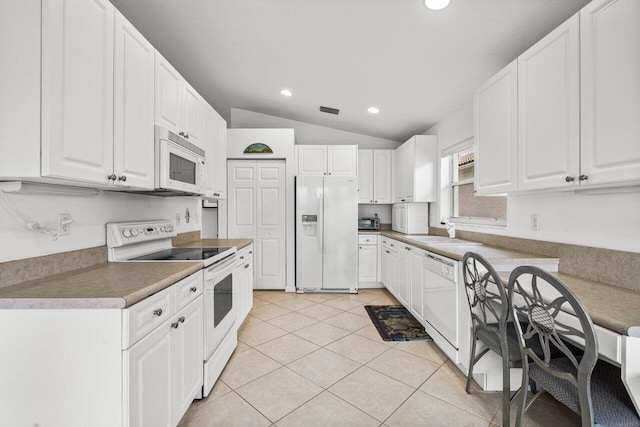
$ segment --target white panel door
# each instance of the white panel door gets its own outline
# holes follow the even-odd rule
[[[581,185],[587,185],[640,180],[640,77],[640,0],[597,0],[588,4],[580,11],[581,50]]]
[[[580,92],[579,47],[578,15],[574,15],[521,55],[518,59],[518,190],[528,190],[578,186],[580,138]]]
[[[517,110],[518,91],[517,80],[517,60],[515,60],[477,89],[474,98],[475,128],[475,192],[479,195],[495,194],[517,190],[517,125],[518,121]]]
[[[70,0],[52,0],[42,4],[42,175],[91,182],[109,184],[108,176],[113,172],[113,86],[114,8],[107,0],[74,1]]]
[[[114,132],[114,173],[117,177],[117,184],[144,189],[154,189],[154,48],[120,12],[116,11],[115,21]]]
[[[128,397],[129,417],[129,426],[169,426],[173,425],[171,417],[171,404],[172,400],[171,375],[172,330],[170,322],[166,322],[123,353],[124,369],[124,378],[128,378],[128,384],[126,383],[125,399]]]
[[[367,149],[358,150],[358,159],[359,171],[358,178],[359,186],[358,203],[363,204],[367,204],[374,203],[374,150]]]
[[[172,329],[172,382],[171,389],[173,393],[172,400],[172,424],[177,425],[195,398],[200,393],[203,383],[203,364],[202,366],[204,324],[203,313],[203,296],[200,296],[175,316],[172,322],[176,327]]]
[[[256,161],[229,160],[227,164],[228,168],[229,197],[228,198],[228,238],[248,238],[255,239],[257,230],[256,223]]]
[[[182,131],[180,128],[182,119],[181,114],[181,110],[183,91],[183,78],[163,56],[157,51],[155,53],[155,118],[156,124],[160,125],[172,131],[177,134]]]
[[[324,180],[324,212],[323,225],[324,229],[323,238],[323,289],[357,289],[358,277],[358,232],[357,219],[358,215],[357,194],[357,177],[342,177],[326,176]]]
[[[327,145],[295,145],[296,161],[296,176],[319,176],[326,175],[327,171]]]
[[[255,277],[255,289],[284,289],[286,281],[285,221],[286,215],[285,172],[285,162],[280,160],[264,160],[256,162],[256,195],[257,233],[255,241],[256,252],[254,257]]]
[[[392,193],[393,191],[392,185],[393,181],[392,177],[393,169],[393,150],[373,150],[373,177],[374,203],[385,204],[389,204],[393,203]],[[364,173],[361,162],[359,164],[359,178],[363,172]]]
[[[358,278],[359,282],[377,282],[377,257],[378,249],[377,245],[360,245],[358,253]]]
[[[357,168],[358,155],[357,145],[331,145],[327,147],[327,174],[333,176],[357,176],[358,173]]]

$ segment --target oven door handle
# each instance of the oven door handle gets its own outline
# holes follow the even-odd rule
[[[218,274],[230,266],[234,266],[236,262],[236,256],[237,255],[233,254],[218,263],[213,265],[208,268],[207,273],[208,274]]]

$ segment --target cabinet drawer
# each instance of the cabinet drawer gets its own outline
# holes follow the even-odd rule
[[[373,245],[377,244],[378,235],[359,235],[359,244],[368,244]]]
[[[391,239],[385,238],[386,239],[382,239],[382,246],[385,247],[395,250],[397,250],[400,246],[401,244],[397,241]]]
[[[156,327],[165,321],[174,314],[175,310],[174,305],[174,291],[173,287],[169,287],[149,297],[128,308],[123,310],[123,349],[128,348]]]
[[[239,267],[247,261],[253,258],[253,244],[251,244],[247,246],[238,251],[236,255],[237,261],[237,267]]]
[[[203,281],[203,272],[200,271],[180,281],[173,286],[175,290],[175,311],[179,311],[189,303],[203,293],[204,282]]]

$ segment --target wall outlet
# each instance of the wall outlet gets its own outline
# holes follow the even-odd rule
[[[532,214],[530,218],[531,220],[531,225],[530,225],[532,230],[539,231],[540,229],[540,222],[539,215],[537,214]]]
[[[60,213],[59,216],[58,235],[61,236],[68,235],[70,234],[71,224],[73,221],[71,215],[72,214],[64,213]]]

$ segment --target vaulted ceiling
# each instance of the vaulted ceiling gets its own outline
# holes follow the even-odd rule
[[[229,108],[234,107],[349,131],[401,141],[424,131],[471,97],[476,87],[559,24],[580,9],[589,0],[452,0],[450,7],[438,12],[427,10],[421,0],[112,0],[115,5],[225,118],[229,119]],[[341,109],[338,117],[319,112],[321,105]],[[292,97],[284,97],[279,93],[284,87],[294,92]],[[373,104],[381,110],[376,116],[366,111]]]

